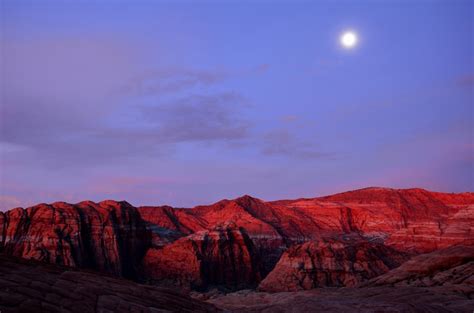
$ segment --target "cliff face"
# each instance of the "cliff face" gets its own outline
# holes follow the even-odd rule
[[[125,202],[104,201],[97,204],[92,202],[82,202],[76,205],[59,202],[50,205],[42,204],[26,209],[19,208],[9,211],[2,215],[3,222],[0,229],[2,234],[1,245],[3,252],[10,255],[73,267],[90,268],[125,277],[132,278],[136,276],[138,265],[148,245],[149,237],[144,224],[136,208]]]
[[[471,298],[474,296],[474,246],[461,246],[454,246],[429,253],[417,256],[406,262],[399,267],[394,269],[363,284],[363,286],[407,286],[424,287],[443,286],[458,290]]]
[[[300,282],[293,284],[299,288],[329,285],[347,285],[382,274],[399,263],[401,255],[424,253],[458,244],[473,245],[474,221],[474,193],[445,194],[416,189],[399,190],[382,188],[369,188],[318,198],[266,202],[247,196],[232,200],[223,200],[211,205],[185,209],[176,209],[168,206],[136,208],[125,202],[105,201],[98,203],[87,201],[72,205],[61,202],[37,205],[26,209],[18,208],[0,214],[0,250],[10,255],[74,267],[94,269],[129,278],[172,283],[188,288],[204,288],[214,285],[223,285],[232,289],[254,287],[270,273],[269,277],[279,277],[276,273],[286,266]],[[360,239],[353,241],[340,241],[343,237]],[[345,273],[339,272],[338,267],[345,269]],[[326,248],[334,254],[326,255]]]
[[[235,228],[229,227],[225,228],[217,228],[211,231],[201,231],[180,239],[162,249],[149,249],[143,261],[145,275],[150,281],[177,283],[184,289],[201,289],[207,286],[218,285],[223,285],[233,289],[255,287],[261,279],[263,269],[259,256],[253,243],[246,232]]]
[[[413,189],[399,190],[383,188],[367,188],[320,198],[289,201],[278,201],[274,203],[282,207],[299,209],[304,212],[317,224],[321,226],[321,231],[346,233],[355,232],[363,234],[366,238],[382,239],[386,245],[392,246],[401,250],[422,253],[469,241],[474,228],[474,193],[447,194],[432,192],[421,189]]]
[[[213,295],[208,301],[224,309],[234,312],[306,312],[310,311],[333,312],[434,312],[462,312],[471,313],[474,306],[474,246],[467,246],[457,245],[414,257],[400,266],[370,280],[351,288],[323,288],[294,292],[257,292],[245,290],[232,293]],[[292,272],[297,275],[293,277],[279,271],[280,261],[275,270],[262,282],[261,286],[268,282],[269,290],[276,291],[275,286],[288,285],[306,281],[301,279],[301,271]],[[330,256],[336,254],[333,250],[326,251],[320,250],[317,246],[330,247],[336,245],[335,240],[329,240],[322,244],[316,244],[316,249],[308,247],[315,245],[308,243],[297,249],[290,248],[281,259],[289,259],[285,256],[291,252],[292,257],[301,255],[301,251],[305,245],[307,257],[312,256],[316,250],[322,255],[321,260],[335,260]],[[283,275],[280,279],[286,278],[290,281],[283,284],[274,279],[278,272]],[[373,262],[374,257],[361,262]],[[339,242],[346,250],[349,245]],[[342,269],[341,273],[352,273]],[[336,273],[333,267],[329,272]],[[368,249],[362,249],[364,255]],[[361,245],[354,244],[354,248]],[[325,269],[327,274],[328,265]]]
[[[398,266],[408,259],[408,255],[399,252],[380,243],[369,242],[361,238],[341,237],[343,238],[322,238],[316,241],[312,241],[290,247],[283,255],[273,271],[265,278],[259,286],[259,290],[272,292],[305,290],[320,287],[352,287],[359,283],[380,275]]]

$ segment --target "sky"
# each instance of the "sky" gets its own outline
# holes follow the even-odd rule
[[[0,11],[0,210],[46,202],[116,199],[126,200],[134,205],[168,205],[189,207],[248,194],[266,200],[319,196],[371,186],[402,188],[417,187],[446,192],[474,191],[474,1],[224,1],[43,1],[1,0]],[[338,40],[345,30],[355,31],[359,43],[351,49],[344,49]]]

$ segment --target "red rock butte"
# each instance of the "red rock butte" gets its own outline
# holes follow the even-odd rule
[[[36,205],[25,209],[17,208],[0,214],[0,250],[4,255],[32,259],[62,266],[98,271],[133,280],[163,286],[178,286],[183,290],[204,291],[216,286],[230,290],[253,288],[264,291],[295,291],[329,286],[333,287],[356,286],[378,277],[385,282],[393,278],[383,275],[415,256],[458,245],[473,246],[474,222],[474,193],[440,193],[417,189],[367,188],[323,197],[293,200],[265,201],[248,196],[187,209],[178,209],[167,206],[135,207],[124,201],[119,202],[108,200],[97,203],[86,201],[75,204],[60,202]]]

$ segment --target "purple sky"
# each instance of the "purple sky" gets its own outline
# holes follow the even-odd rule
[[[339,1],[335,2],[267,1],[229,1],[225,6],[217,2],[185,1],[3,1],[1,5],[0,74],[0,210],[43,202],[115,199],[126,200],[135,205],[156,204],[191,206],[249,194],[267,200],[315,196],[369,186],[418,187],[448,192],[474,191],[473,107],[474,73],[474,1]],[[359,45],[353,50],[343,50],[338,43],[339,34],[350,27],[360,35]]]

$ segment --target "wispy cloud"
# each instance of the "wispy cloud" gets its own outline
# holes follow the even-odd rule
[[[190,141],[229,140],[237,139],[245,137],[250,124],[247,120],[243,119],[240,114],[245,101],[243,97],[236,93],[223,93],[212,95],[193,95],[160,105],[142,107],[142,112],[146,121],[151,122],[156,132],[155,135],[163,141],[173,142]]]
[[[280,117],[281,121],[287,123],[295,122],[296,121],[299,119],[297,115],[287,114],[288,115],[284,115]]]
[[[156,95],[161,96],[167,93],[174,93],[202,86],[209,86],[220,82],[229,77],[229,73],[222,70],[200,70],[192,69],[177,68],[173,69],[157,69],[146,71],[130,79],[130,80],[122,89],[133,95],[151,96]]]
[[[134,65],[128,60],[134,56],[134,52],[121,42],[94,38],[76,38],[72,37],[24,41],[12,41],[2,40],[2,65],[0,73],[1,107],[0,140],[12,144],[19,144],[39,148],[49,144],[66,134],[79,133],[94,127],[117,106],[120,100],[114,91],[134,70]]]
[[[23,201],[20,199],[16,197],[7,195],[0,195],[0,211],[6,211],[12,208],[19,207],[23,205]]]
[[[6,64],[1,69],[0,148],[3,162],[21,162],[28,158],[34,158],[36,162],[82,166],[122,157],[150,155],[158,156],[174,152],[174,144],[185,142],[214,142],[234,140],[246,137],[251,123],[243,117],[242,111],[245,106],[245,98],[237,92],[213,91],[211,87],[231,76],[241,74],[223,70],[175,68],[145,70],[136,64],[139,53],[122,42],[97,38],[55,38],[33,41],[2,41],[3,60]],[[124,116],[133,122],[121,123]],[[265,66],[255,71],[265,71]],[[205,87],[205,92],[196,87]],[[27,148],[28,154],[21,153]]]
[[[460,76],[456,80],[456,84],[461,87],[468,87],[472,88],[474,85],[474,74],[468,74]]]
[[[324,152],[313,142],[307,140],[303,140],[297,137],[285,129],[279,129],[268,132],[263,139],[262,153],[271,156],[281,156],[301,158],[305,159],[322,158],[327,158],[332,156],[331,154]]]

